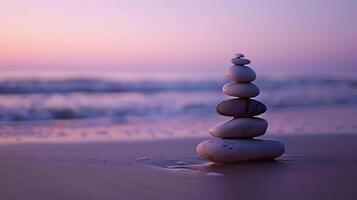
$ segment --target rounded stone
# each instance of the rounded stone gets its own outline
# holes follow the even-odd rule
[[[240,58],[236,57],[238,58],[234,58],[230,61],[235,65],[240,65],[241,66],[249,64],[251,61],[247,59],[243,58]]]
[[[245,56],[243,54],[239,53],[238,53],[234,55],[236,59],[237,58],[243,58]]]
[[[209,129],[209,132],[212,136],[220,138],[229,138],[240,139],[256,137],[260,136],[265,134],[266,131],[268,126],[268,122],[265,119],[252,117],[254,118],[236,118],[226,122],[217,125]]]
[[[205,159],[215,163],[220,163],[224,164],[235,163],[246,161],[268,160],[277,158],[284,153],[285,149],[284,145],[279,141],[273,140],[251,139],[253,140],[243,139],[212,139],[201,142],[196,148],[196,153]]]
[[[225,71],[225,76],[231,80],[239,82],[246,82],[246,83],[254,81],[256,78],[256,74],[254,70],[247,66],[236,66],[234,65],[229,68],[229,69]]]
[[[235,98],[233,99],[225,100],[217,105],[216,108],[217,113],[224,116],[229,116],[237,118],[246,117],[251,117],[262,114],[263,113],[267,110],[266,106],[262,103],[258,101],[253,99]]]
[[[238,83],[232,82],[224,85],[222,91],[227,95],[236,97],[247,98],[255,97],[259,95],[260,91],[258,87],[254,84],[250,83]]]

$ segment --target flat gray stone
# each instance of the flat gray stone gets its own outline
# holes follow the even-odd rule
[[[273,140],[251,139],[211,139],[201,142],[196,148],[196,153],[205,159],[215,163],[220,163],[225,164],[242,162],[246,161],[250,161],[265,160],[274,159],[278,157],[284,153],[285,149],[284,145],[279,141]]]
[[[246,82],[246,83],[254,81],[256,78],[256,74],[254,70],[247,66],[236,66],[234,65],[229,68],[229,69],[225,71],[225,76],[229,79],[233,81],[240,82]]]
[[[251,61],[247,59],[243,58],[234,58],[230,61],[235,65],[240,65],[241,66],[249,64]]]
[[[226,122],[217,125],[209,129],[209,132],[212,136],[220,138],[242,139],[247,138],[257,137],[263,135],[266,131],[268,126],[268,122],[265,119],[253,117],[251,118],[236,118]]]
[[[246,98],[250,98],[258,96],[260,92],[259,88],[254,84],[250,83],[238,83],[232,82],[224,85],[222,91],[227,95],[237,97]]]
[[[266,106],[262,103],[258,101],[253,99],[235,98],[233,99],[225,100],[217,105],[216,108],[217,113],[224,116],[229,116],[237,118],[244,117],[251,117],[262,114],[263,113],[267,110]]]

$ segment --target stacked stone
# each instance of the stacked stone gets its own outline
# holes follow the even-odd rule
[[[217,163],[233,163],[247,161],[273,159],[283,154],[284,150],[284,146],[281,142],[274,140],[252,139],[265,134],[269,123],[264,119],[256,117],[255,116],[262,114],[267,110],[266,106],[262,103],[251,98],[258,96],[260,92],[259,88],[251,82],[256,79],[256,74],[254,70],[247,66],[251,61],[244,58],[244,54],[236,54],[234,58],[230,61],[234,64],[225,74],[232,82],[223,86],[223,92],[227,95],[232,96],[237,98],[228,99],[222,102],[217,105],[216,110],[218,114],[225,116],[234,117],[231,120],[210,128],[209,133],[218,139],[212,139],[201,142],[196,149],[198,154],[202,157],[210,161]]]

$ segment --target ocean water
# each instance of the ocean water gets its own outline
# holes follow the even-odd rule
[[[222,85],[230,81],[221,76],[177,76],[171,77],[166,75],[154,76],[149,75],[143,76],[103,76],[97,77],[79,76],[44,76],[4,77],[0,79],[0,138],[19,138],[24,136],[46,138],[55,135],[61,138],[76,133],[78,138],[85,138],[91,134],[113,138],[113,134],[107,132],[121,132],[120,137],[124,135],[127,138],[138,138],[139,127],[157,123],[156,127],[142,127],[140,132],[146,132],[143,137],[168,137],[172,135],[191,136],[193,131],[199,134],[221,119],[215,112],[215,105],[228,97],[221,92]],[[267,116],[279,116],[283,113],[307,113],[317,110],[321,113],[327,110],[333,110],[332,114],[337,113],[341,115],[357,107],[357,79],[346,79],[334,77],[291,77],[285,78],[260,77],[254,82],[260,89],[261,93],[256,99],[266,104],[268,108]],[[355,115],[350,113],[349,129],[344,132],[353,132],[354,124],[357,123]],[[279,129],[279,119],[274,132],[284,132]],[[178,133],[187,131],[188,123],[191,130],[187,133]],[[166,128],[156,128],[164,123]],[[340,124],[332,125],[334,130]],[[272,122],[280,117],[272,117]],[[170,129],[166,131],[168,124]]]

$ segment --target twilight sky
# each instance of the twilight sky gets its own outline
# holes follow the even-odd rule
[[[230,65],[229,61],[233,54],[240,51],[253,61],[251,65],[259,71],[273,73],[277,72],[332,73],[357,71],[357,0],[301,0],[297,1],[289,0],[196,0],[86,0],[75,0],[71,1],[55,0],[0,0],[0,70],[7,71],[29,70],[33,71],[50,70],[86,70],[164,72],[204,72],[221,72]]]

